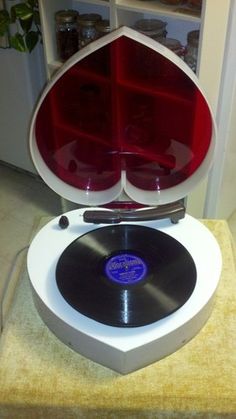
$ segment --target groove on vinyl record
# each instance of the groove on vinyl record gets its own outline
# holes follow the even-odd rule
[[[76,310],[88,317],[104,324],[117,327],[138,327],[153,323],[169,315],[180,308],[190,297],[196,284],[196,267],[191,255],[183,245],[171,236],[152,228],[134,225],[116,225],[96,229],[79,237],[66,248],[59,259],[56,269],[56,279],[59,290],[65,300]]]

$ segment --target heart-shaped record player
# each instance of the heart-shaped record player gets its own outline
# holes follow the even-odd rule
[[[200,222],[185,214],[183,200],[207,172],[213,159],[215,130],[212,114],[195,76],[185,63],[173,53],[155,41],[131,29],[123,27],[90,44],[67,61],[46,88],[39,102],[32,121],[30,137],[31,154],[37,170],[48,185],[62,197],[87,207],[69,212],[52,220],[34,238],[28,253],[28,270],[36,306],[41,317],[59,339],[86,357],[122,373],[134,371],[174,352],[197,334],[209,317],[221,270],[221,257],[218,245],[212,235]]]

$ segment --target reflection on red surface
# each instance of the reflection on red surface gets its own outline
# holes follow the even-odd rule
[[[126,171],[127,179],[137,187],[147,190],[160,190],[172,187],[185,180],[194,173],[204,159],[209,147],[212,131],[212,124],[210,112],[204,98],[193,82],[177,66],[155,51],[127,37],[123,37],[98,50],[74,65],[55,83],[41,105],[36,120],[36,137],[39,150],[48,167],[63,181],[80,189],[98,191],[106,189],[116,184],[120,178],[122,169]]]

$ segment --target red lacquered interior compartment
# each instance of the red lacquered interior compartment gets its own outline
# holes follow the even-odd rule
[[[139,188],[147,190],[159,190],[172,187],[182,182],[192,175],[203,161],[210,145],[212,130],[212,120],[206,101],[192,80],[176,65],[156,51],[133,40],[123,36],[86,57],[67,70],[53,86],[45,98],[38,112],[36,123],[36,137],[39,150],[48,167],[64,182],[84,190],[101,191],[112,186],[120,179],[121,170],[125,170],[129,181]]]

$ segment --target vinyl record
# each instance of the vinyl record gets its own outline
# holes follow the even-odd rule
[[[164,233],[152,228],[133,225],[115,225],[96,229],[81,236],[70,244],[61,255],[57,264],[56,273],[56,279],[58,287],[63,297],[73,308],[90,318],[107,325],[119,327],[140,327],[157,321],[167,316],[177,310],[188,300],[194,289],[196,282],[196,270],[194,262],[190,254],[177,240]]]

